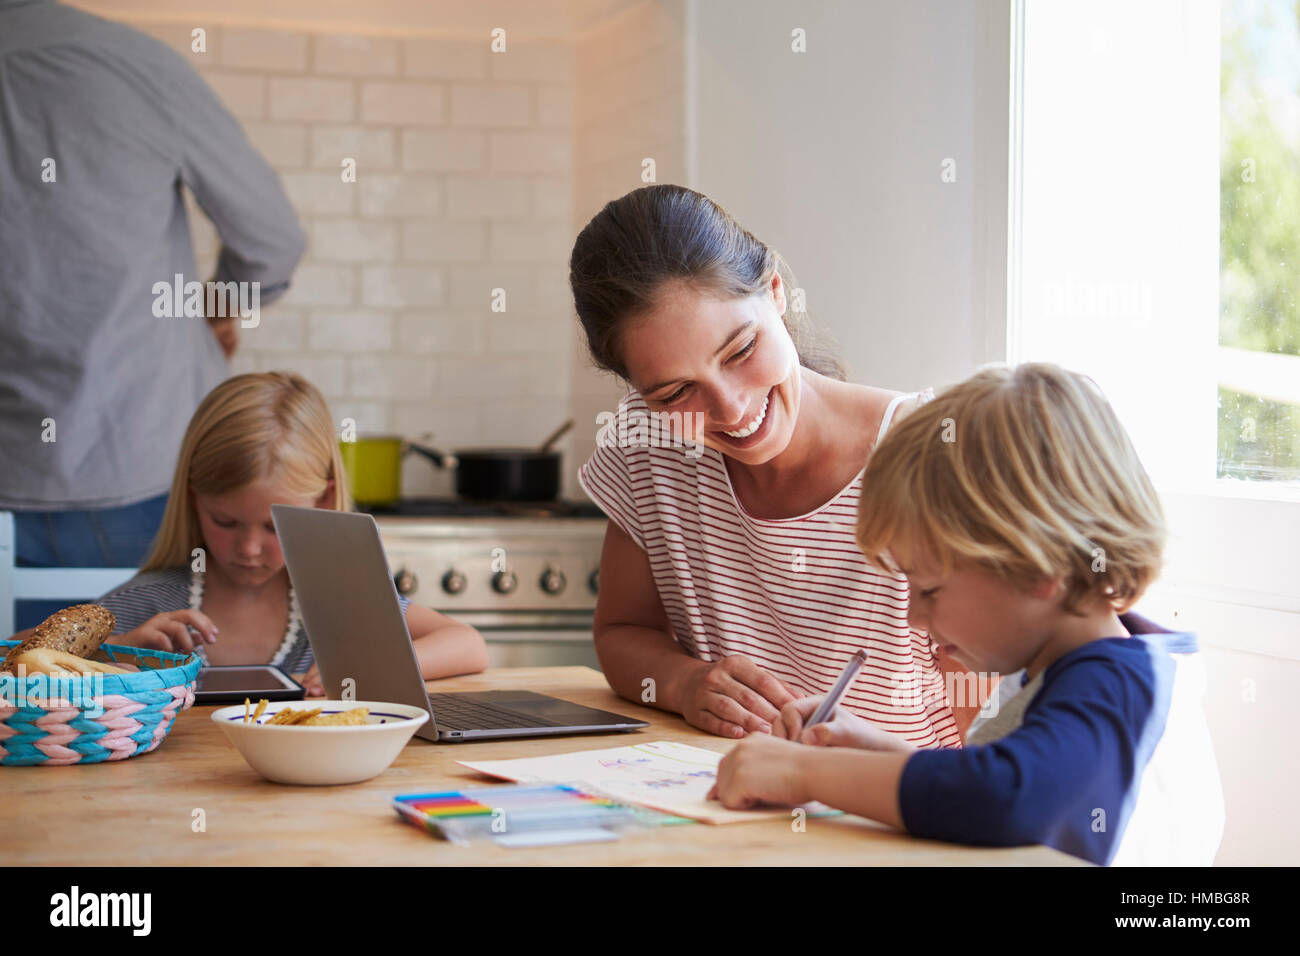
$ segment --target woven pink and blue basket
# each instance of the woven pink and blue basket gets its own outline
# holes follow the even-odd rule
[[[0,676],[0,766],[54,766],[120,760],[155,750],[174,725],[178,713],[194,704],[194,688],[202,661],[199,657],[106,644],[101,647],[113,663],[132,663],[142,668],[139,672],[103,675],[102,682],[73,678],[52,687],[49,675]],[[0,658],[18,642],[0,640]],[[60,697],[49,696],[52,688],[64,692]]]

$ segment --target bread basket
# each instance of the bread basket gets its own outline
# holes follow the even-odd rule
[[[141,668],[140,672],[56,678],[45,673],[24,676],[0,675],[0,766],[53,766],[121,760],[154,750],[170,731],[179,712],[194,705],[194,688],[202,660],[195,654],[186,655],[108,644],[98,648],[113,663],[131,663]],[[0,640],[0,658],[19,642]]]

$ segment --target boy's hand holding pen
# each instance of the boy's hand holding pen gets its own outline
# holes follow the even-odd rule
[[[799,699],[786,705],[772,727],[772,736],[814,746],[849,747],[866,750],[910,752],[916,748],[901,738],[882,730],[841,706],[835,706],[830,719],[810,726],[808,722],[825,697],[819,696]]]

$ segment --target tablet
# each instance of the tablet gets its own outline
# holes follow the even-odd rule
[[[254,702],[263,698],[272,701],[299,700],[305,698],[305,689],[277,667],[266,665],[247,666],[208,666],[200,670],[195,691],[195,704],[240,703],[247,697]]]

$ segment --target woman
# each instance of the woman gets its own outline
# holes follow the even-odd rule
[[[845,382],[841,364],[811,339],[806,316],[788,307],[795,284],[783,260],[705,196],[679,186],[656,184],[609,203],[580,233],[571,256],[571,286],[593,360],[633,386],[617,412],[618,420],[648,416],[674,423],[676,443],[612,441],[627,430],[608,433],[578,477],[610,519],[602,555],[594,631],[597,654],[611,687],[623,697],[680,713],[694,726],[726,737],[769,731],[784,702],[828,691],[854,651],[865,647],[869,659],[845,698],[847,707],[920,747],[957,746],[975,707],[956,715],[943,693],[943,670],[926,633],[909,628],[907,580],[867,566],[853,539],[863,469],[875,443],[904,403],[923,399]]]

